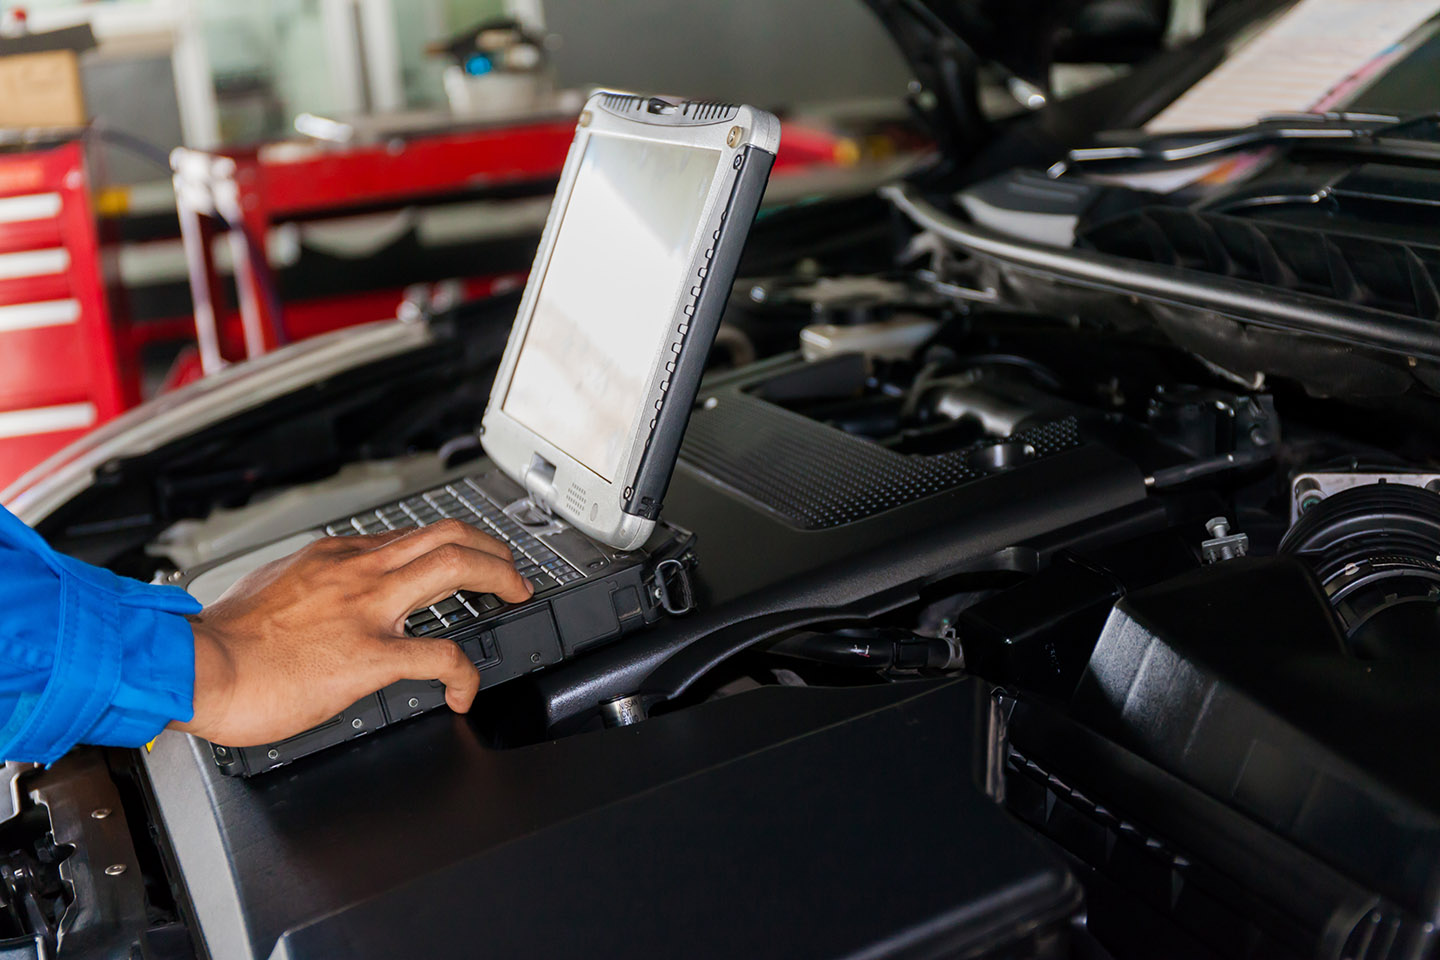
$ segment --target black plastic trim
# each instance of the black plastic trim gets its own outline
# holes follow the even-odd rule
[[[964,222],[930,204],[910,187],[888,186],[880,192],[914,223],[973,255],[1005,262],[1079,285],[1209,310],[1251,325],[1295,332],[1408,357],[1440,360],[1440,328],[1435,322],[1342,303],[1330,302],[1252,282],[1196,273],[1179,267],[1148,264],[1085,250],[1049,248],[1015,239]]]

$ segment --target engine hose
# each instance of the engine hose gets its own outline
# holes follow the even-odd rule
[[[958,653],[947,640],[907,634],[888,635],[877,631],[855,631],[847,633],[818,633],[808,631],[791,635],[770,647],[770,652],[796,658],[831,664],[869,669],[938,669],[958,665]]]

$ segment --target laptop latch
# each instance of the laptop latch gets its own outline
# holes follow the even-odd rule
[[[659,607],[669,614],[679,616],[689,612],[695,608],[694,592],[688,568],[684,560],[677,558],[669,558],[661,561],[655,565],[649,583],[652,598]]]
[[[675,536],[652,552],[646,582],[652,601],[665,612],[676,616],[686,614],[695,608],[696,602],[692,573],[696,563],[694,548],[696,538],[693,533],[672,527]]]

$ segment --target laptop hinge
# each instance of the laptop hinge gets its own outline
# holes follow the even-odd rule
[[[547,518],[553,518],[553,510],[555,466],[536,453],[521,478],[523,486],[529,495],[530,506]]]
[[[524,500],[518,502],[525,504],[530,510],[548,520],[553,519],[554,515],[553,511],[548,503],[538,494],[527,487],[529,494]]]

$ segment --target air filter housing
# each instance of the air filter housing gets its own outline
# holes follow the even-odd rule
[[[1381,659],[1430,650],[1440,641],[1440,494],[1407,485],[1381,483],[1348,490],[1325,499],[1307,511],[1281,541],[1279,552],[1301,558],[1315,571],[1343,625],[1353,650],[1358,656]]]

